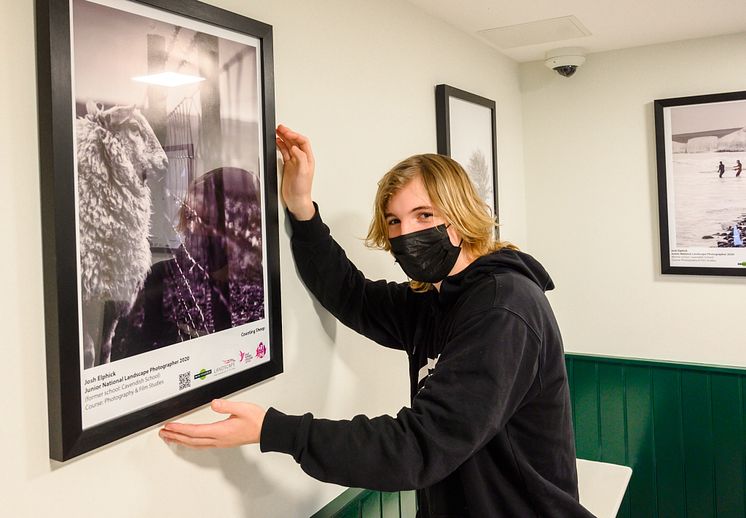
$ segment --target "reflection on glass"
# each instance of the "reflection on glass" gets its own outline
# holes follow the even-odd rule
[[[170,259],[154,264],[127,318],[122,320],[117,327],[113,345],[112,361],[237,326],[264,318],[264,294],[262,261],[261,205],[258,180],[253,174],[238,168],[217,168],[196,179],[191,186],[179,212],[176,228],[182,240],[181,245],[172,252]]]

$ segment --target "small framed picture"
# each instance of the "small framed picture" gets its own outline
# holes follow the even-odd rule
[[[746,276],[746,173],[742,170],[746,159],[746,91],[656,100],[654,104],[655,116],[662,274]]]
[[[461,164],[470,176],[479,194],[491,209],[496,221],[499,221],[497,182],[497,155],[496,106],[494,101],[444,84],[436,85],[436,105],[437,153],[449,156]]]
[[[37,7],[40,149],[50,451],[52,459],[64,461],[282,372],[273,70],[271,26],[192,0],[38,0]]]

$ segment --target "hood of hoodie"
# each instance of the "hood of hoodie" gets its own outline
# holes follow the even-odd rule
[[[541,264],[530,255],[519,251],[508,249],[502,249],[477,259],[466,268],[457,274],[446,278],[442,281],[438,298],[441,303],[449,304],[453,302],[465,291],[474,284],[481,281],[485,275],[491,275],[499,273],[513,272],[527,277],[544,291],[554,290],[554,284],[550,276]]]

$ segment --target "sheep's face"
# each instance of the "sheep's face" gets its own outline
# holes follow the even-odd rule
[[[134,167],[136,174],[144,181],[148,174],[165,172],[168,164],[168,159],[149,123],[139,110],[133,106],[115,106],[106,110],[101,110],[94,102],[89,102],[87,106],[88,112],[87,118],[96,122],[113,136],[121,145],[126,156]]]
[[[165,172],[168,162],[167,157],[148,122],[138,109],[132,108],[129,115],[121,122],[115,130],[133,165],[138,175],[144,180],[148,174]],[[118,109],[127,110],[128,106]]]

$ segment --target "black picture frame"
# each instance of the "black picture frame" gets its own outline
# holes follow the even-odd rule
[[[746,276],[746,173],[741,173],[742,165],[746,160],[746,91],[740,91],[654,100],[656,143],[661,270],[662,274],[693,275]]]
[[[50,459],[65,461],[205,404],[216,398],[226,396],[283,372],[280,287],[278,214],[275,133],[275,116],[272,27],[264,23],[193,0],[120,0],[124,10],[153,9],[177,23],[201,23],[209,37],[219,41],[227,33],[249,37],[258,42],[254,50],[256,102],[256,145],[257,163],[249,165],[259,183],[254,194],[259,197],[263,228],[261,238],[263,282],[262,288],[263,320],[232,329],[237,343],[252,331],[267,337],[267,344],[260,342],[262,361],[253,366],[236,364],[236,360],[220,357],[220,375],[208,364],[194,376],[189,371],[186,379],[196,387],[181,392],[174,390],[150,404],[132,409],[85,427],[83,421],[84,399],[87,368],[83,368],[83,353],[79,253],[78,247],[75,121],[76,100],[74,94],[71,19],[72,2],[68,0],[36,0],[36,19],[41,200]],[[255,360],[254,355],[241,352],[241,361]],[[207,340],[229,332],[224,330],[199,339]],[[118,368],[107,374],[121,375]],[[98,365],[90,370],[108,367]]]
[[[497,151],[496,102],[492,100],[445,84],[438,84],[435,89],[437,146],[437,152],[455,159],[464,167],[472,179],[479,193],[490,208],[497,222],[499,221]]]

